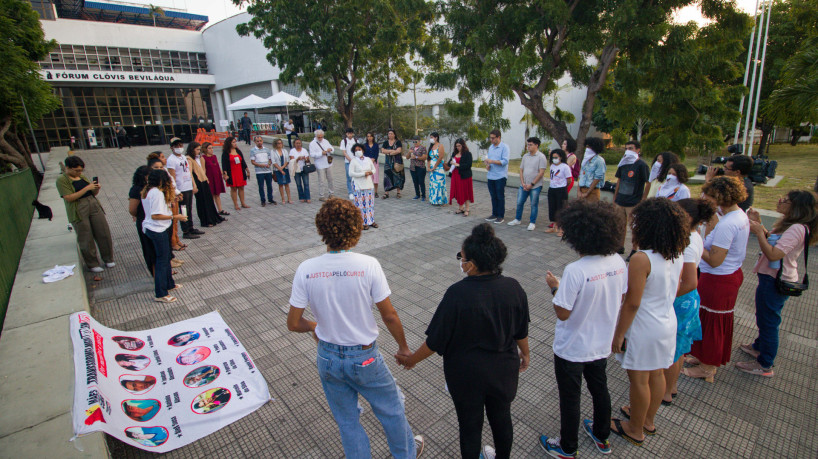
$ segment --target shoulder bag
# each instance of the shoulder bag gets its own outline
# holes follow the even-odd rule
[[[807,269],[808,257],[808,248],[810,237],[810,233],[808,227],[805,226],[804,257],[805,261],[804,267],[805,271],[802,283],[785,281],[781,279],[784,264],[782,259],[781,265],[776,275],[775,284],[777,292],[782,295],[796,297],[801,295],[803,291],[807,290],[809,286]]]
[[[403,171],[404,170],[403,157],[402,155],[398,154],[394,155],[393,156],[393,161],[392,170],[395,172],[399,173]],[[390,145],[390,148],[395,146],[394,145]]]
[[[315,165],[310,161],[309,157],[305,159],[305,163],[301,170],[303,174],[304,173],[313,173],[317,170]]]

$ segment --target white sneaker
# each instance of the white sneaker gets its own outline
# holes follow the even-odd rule
[[[116,265],[116,263],[114,262],[108,262],[110,263],[106,263],[106,267],[111,268],[115,267]]]
[[[536,227],[534,223],[530,223],[527,228],[528,231],[533,231],[535,228]]]
[[[350,200],[354,200],[354,194],[349,194],[349,198]]]
[[[480,455],[480,459],[495,459],[496,455],[496,452],[494,448],[488,445],[485,445],[482,450]]]
[[[424,450],[425,442],[425,438],[421,435],[415,435],[414,440],[416,448],[416,458],[421,456]]]
[[[516,226],[521,224],[520,220],[515,219],[509,222],[508,221],[508,226]]]
[[[104,271],[105,270],[101,267],[94,267],[90,269],[91,272],[100,273]]]

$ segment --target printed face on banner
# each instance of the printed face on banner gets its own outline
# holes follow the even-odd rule
[[[122,368],[133,371],[139,371],[143,370],[149,366],[151,362],[150,358],[143,355],[125,354],[118,354],[114,357],[116,361]]]
[[[168,344],[172,346],[181,347],[186,345],[200,338],[200,334],[191,330],[186,332],[180,333],[174,336],[168,340]]]
[[[114,341],[124,350],[135,351],[140,349],[144,346],[145,342],[137,338],[122,336],[116,336],[111,338]]]
[[[141,395],[146,393],[154,387],[157,381],[155,377],[147,375],[140,376],[136,375],[125,374],[125,375],[120,376],[120,383],[123,388],[130,393],[136,395]]]
[[[148,399],[146,400],[126,400],[122,402],[122,409],[125,414],[132,419],[139,422],[145,422],[153,418],[157,413],[161,407],[161,404],[158,400]]]
[[[212,353],[208,347],[200,346],[184,350],[176,357],[176,362],[182,365],[192,365],[201,362],[207,358]]]
[[[193,388],[204,386],[214,381],[219,376],[220,372],[219,367],[208,365],[193,370],[185,376],[183,382],[185,386]]]
[[[268,386],[246,349],[218,312],[149,330],[124,332],[104,327],[85,312],[70,315],[72,341],[74,352],[74,392],[72,415],[75,435],[82,435],[97,431],[103,431],[128,445],[158,453],[168,452],[211,434],[254,411],[270,400]]]
[[[215,388],[206,391],[198,395],[193,401],[190,408],[197,414],[209,414],[224,408],[231,399],[231,395],[230,391],[224,388]]]

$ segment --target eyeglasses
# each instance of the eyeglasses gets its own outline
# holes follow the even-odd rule
[[[457,260],[460,261],[467,261],[469,260],[465,260],[461,252],[457,252],[456,257]]]
[[[792,203],[790,202],[792,201],[785,197],[783,197],[778,200],[779,203]]]

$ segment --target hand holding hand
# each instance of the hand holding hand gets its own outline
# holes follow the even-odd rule
[[[549,287],[553,289],[553,288],[557,288],[559,285],[559,281],[556,277],[551,271],[547,271],[546,276],[546,282]]]
[[[766,230],[764,226],[759,222],[751,219],[749,222],[750,224],[750,231],[754,234],[759,237],[764,237],[766,232]]]

